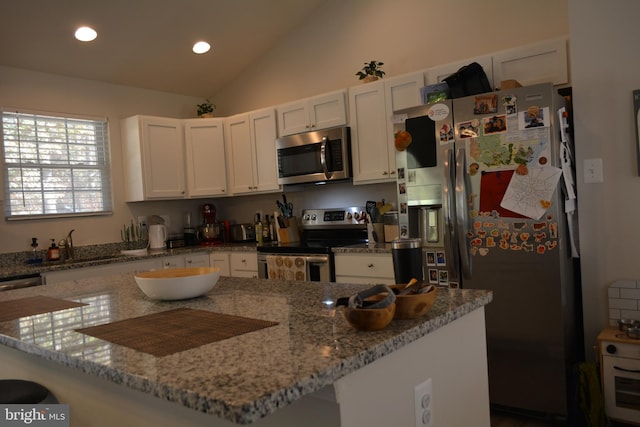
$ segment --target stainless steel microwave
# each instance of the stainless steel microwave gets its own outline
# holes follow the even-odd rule
[[[329,181],[346,179],[351,177],[350,128],[343,126],[285,136],[276,140],[276,144],[278,164],[278,184],[292,184]]]

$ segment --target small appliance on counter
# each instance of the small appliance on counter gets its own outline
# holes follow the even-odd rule
[[[230,240],[237,243],[244,242],[255,242],[256,240],[255,228],[254,224],[244,223],[246,224],[234,224],[230,226]]]
[[[165,249],[168,236],[167,229],[164,224],[153,224],[149,226],[149,250],[161,250]]]
[[[198,244],[196,236],[196,228],[192,224],[192,217],[190,212],[186,214],[185,221],[185,226],[183,229],[183,238],[184,246],[193,246]]]
[[[214,245],[222,243],[222,236],[220,224],[216,222],[216,209],[214,205],[208,203],[202,206],[202,225],[197,228],[196,237],[200,245]]]

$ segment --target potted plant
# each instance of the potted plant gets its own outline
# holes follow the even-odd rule
[[[213,117],[213,114],[212,114],[216,107],[216,105],[211,103],[210,99],[206,99],[204,103],[196,105],[198,106],[197,112],[198,116],[204,118]]]
[[[356,73],[360,80],[364,80],[365,82],[374,81],[384,76],[385,72],[380,69],[380,66],[384,65],[384,63],[376,60],[371,60],[373,61],[363,63],[366,65],[361,70]]]

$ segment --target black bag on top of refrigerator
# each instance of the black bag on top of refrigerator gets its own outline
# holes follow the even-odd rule
[[[455,73],[445,78],[444,80],[448,85],[450,89],[450,94],[451,98],[456,98],[490,92],[493,90],[485,72],[481,65],[476,62],[472,63],[462,67]]]

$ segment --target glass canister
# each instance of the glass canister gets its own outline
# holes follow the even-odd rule
[[[399,238],[398,213],[397,211],[389,211],[383,215],[384,232],[385,242],[392,242]]]

